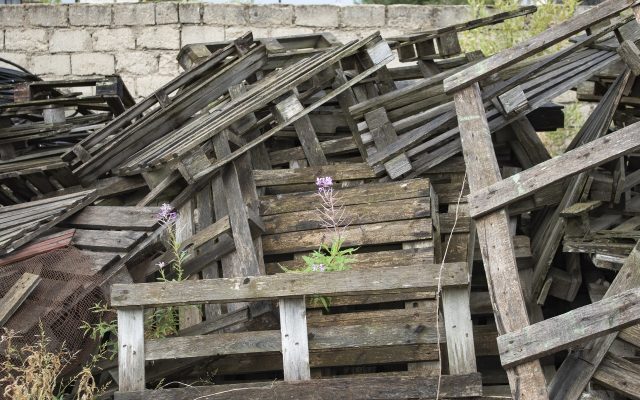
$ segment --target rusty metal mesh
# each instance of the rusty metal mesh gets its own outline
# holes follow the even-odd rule
[[[17,336],[13,341],[14,348],[19,349],[25,345],[34,344],[38,339],[41,324],[47,338],[51,341],[49,351],[57,353],[63,346],[72,353],[79,352],[76,362],[80,362],[86,353],[81,350],[90,350],[91,339],[86,338],[80,327],[83,321],[94,323],[98,317],[89,309],[96,303],[103,300],[102,293],[96,284],[101,275],[93,272],[94,266],[93,261],[79,250],[73,247],[56,250],[5,266],[0,267],[0,297],[4,296],[22,275],[27,272],[39,275],[43,279],[4,326],[8,329],[16,332]]]

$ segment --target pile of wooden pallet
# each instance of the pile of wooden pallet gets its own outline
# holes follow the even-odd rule
[[[58,82],[30,81],[8,88],[15,101],[0,104],[0,253],[0,274],[23,261],[70,246],[81,252],[118,321],[117,341],[118,357],[102,362],[95,378],[117,399],[326,399],[511,398],[520,399],[640,399],[640,278],[640,79],[640,7],[632,0],[608,0],[525,42],[494,55],[462,51],[458,34],[537,12],[532,6],[430,31],[383,39],[378,33],[343,45],[329,33],[254,40],[250,32],[234,41],[188,45],[177,56],[185,72],[135,105],[118,77]],[[345,247],[357,248],[346,271],[297,273],[306,266],[304,256],[337,238],[318,215],[317,178],[332,177],[334,194],[347,217],[336,222]],[[563,127],[563,111],[553,100],[571,89],[595,107],[563,155],[552,159],[537,133]],[[42,284],[29,271],[0,297],[0,321],[10,327],[24,310],[19,307]],[[149,337],[144,327],[148,315],[167,306],[179,310],[175,336]],[[183,254],[184,281],[164,273],[176,254]],[[155,216],[164,202],[178,213],[174,225],[162,223]],[[68,87],[94,86],[92,94],[68,93]],[[179,248],[167,244],[167,229],[174,229]],[[88,286],[73,295],[80,297],[96,289]],[[314,299],[330,297],[330,308]]]

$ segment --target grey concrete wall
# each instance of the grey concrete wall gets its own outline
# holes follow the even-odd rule
[[[353,6],[309,5],[264,5],[153,2],[128,4],[0,5],[0,56],[20,64],[46,78],[80,77],[95,74],[120,74],[134,96],[145,96],[179,73],[179,67],[175,58],[181,46],[191,43],[234,39],[248,30],[253,31],[255,37],[295,35],[329,30],[340,40],[359,38],[378,30],[386,37],[459,22],[470,18],[469,8],[462,6],[357,5]]]

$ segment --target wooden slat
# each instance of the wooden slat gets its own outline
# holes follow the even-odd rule
[[[18,280],[9,290],[0,301],[0,327],[2,327],[12,316],[42,280],[39,275],[28,273],[24,273]]]
[[[395,243],[429,239],[432,234],[432,226],[429,218],[411,220],[386,222],[362,225],[353,225],[346,227],[341,234],[344,239],[343,247],[390,243]],[[331,243],[334,235],[325,229],[293,232],[271,235],[264,235],[263,240],[264,254],[278,254],[300,252],[312,250],[316,250],[321,243]]]
[[[284,377],[285,381],[309,380],[311,377],[309,363],[309,347],[307,331],[306,309],[304,296],[299,298],[279,299],[281,349],[283,356],[283,363]]]
[[[143,308],[117,309],[118,337],[118,382],[120,391],[125,392],[141,390],[145,390],[145,371],[144,348],[144,315]]]
[[[146,233],[137,231],[112,231],[92,230],[76,229],[75,234],[72,241],[74,246],[83,249],[101,251],[111,251],[115,252],[122,251],[126,252],[132,248],[146,236]]]
[[[134,230],[152,230],[158,223],[158,207],[138,207],[116,206],[89,206],[79,213],[64,222],[71,227],[89,229]]]
[[[316,167],[274,170],[254,170],[254,179],[258,187],[280,185],[285,185],[309,183],[315,183],[316,177],[322,177],[329,176],[333,178],[334,182],[346,180],[358,180],[371,178],[375,178],[376,176],[372,168],[366,164],[363,163],[359,164],[349,164],[331,165]]]
[[[504,68],[514,64],[526,58],[550,47],[588,27],[616,15],[633,4],[635,0],[608,0],[564,22],[553,26],[542,33],[484,60],[482,60],[474,65],[444,80],[444,86],[446,93],[453,93],[467,87]]]
[[[346,271],[326,273],[308,273],[302,274],[290,273],[267,276],[225,278],[210,280],[139,284],[131,285],[113,284],[111,292],[111,303],[112,307],[179,305],[206,303],[220,303],[238,301],[251,301],[310,295],[324,295],[328,296],[411,292],[432,290],[437,284],[439,265],[426,265],[421,267],[401,268],[381,268],[369,271]],[[468,277],[464,272],[464,266],[458,263],[445,264],[442,280],[442,286],[465,286],[468,282]]]
[[[482,396],[481,375],[477,374],[435,377],[415,376],[393,377],[364,377],[321,379],[297,382],[286,382],[278,381],[274,382],[230,385],[217,385],[187,388],[125,393],[116,393],[116,400],[192,400],[196,398],[223,398],[217,395],[223,395],[226,400],[273,400],[275,393],[279,400],[303,400],[334,399],[366,400],[382,398],[392,400],[419,398],[434,398],[438,391],[443,398],[461,398]]]
[[[422,218],[430,217],[430,201],[429,197],[401,200],[395,200],[350,206],[344,206],[345,225],[359,225]],[[266,216],[262,218],[265,228],[265,235],[275,234],[324,228],[325,223],[319,218],[317,209]],[[339,200],[341,206],[343,201]]]
[[[75,231],[74,228],[53,234],[37,240],[30,244],[8,255],[3,256],[0,260],[0,266],[2,266],[21,261],[28,258],[70,245],[73,236]]]
[[[584,306],[524,328],[518,331],[510,332],[498,338],[498,343],[502,365],[508,367],[539,358],[573,346],[593,338],[602,336],[610,332],[619,330],[640,321],[640,288],[629,290],[614,296],[606,298],[590,305]]]

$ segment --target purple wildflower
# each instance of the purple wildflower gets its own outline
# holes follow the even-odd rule
[[[162,262],[159,262],[155,265],[159,266],[157,267],[162,270],[166,265],[165,262],[161,261]]]
[[[318,190],[325,190],[331,188],[333,184],[332,178],[329,176],[325,177],[320,177],[316,178],[316,185],[318,188]]]
[[[177,217],[177,212],[173,210],[173,208],[170,204],[166,203],[165,203],[161,206],[160,211],[157,216],[159,221],[166,222],[173,222]]]
[[[317,272],[324,272],[326,268],[324,264],[313,264],[312,267],[312,271]]]

